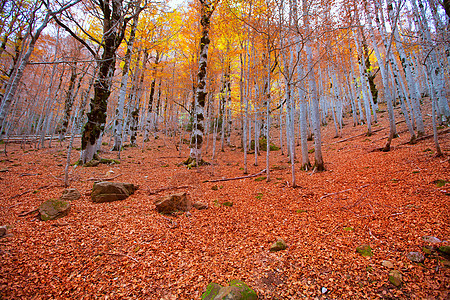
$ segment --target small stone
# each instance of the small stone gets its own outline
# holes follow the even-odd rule
[[[373,256],[372,250],[370,246],[365,244],[361,245],[362,246],[357,247],[356,252],[361,254],[361,255],[365,257],[369,257]]]
[[[441,243],[442,241],[435,237],[431,236],[424,236],[423,235],[422,240],[429,243]]]
[[[328,292],[328,289],[326,287],[322,287],[321,289],[321,293],[324,294]]]
[[[284,241],[283,239],[279,239],[275,242],[274,242],[270,248],[271,253],[272,252],[275,252],[287,249],[287,245]]]
[[[442,246],[437,249],[442,253],[449,255],[450,255],[450,246]]]
[[[394,286],[399,287],[402,283],[402,274],[397,270],[391,270],[389,274],[389,280]]]
[[[197,202],[193,203],[194,208],[196,208],[198,210],[203,210],[208,208],[208,205],[204,203],[200,202]]]
[[[81,197],[81,194],[77,189],[73,188],[69,188],[71,189],[67,189],[62,192],[62,197],[61,195],[60,200],[66,201],[70,201],[77,200]]]
[[[6,235],[7,233],[7,226],[0,226],[0,238]]]
[[[422,263],[424,260],[425,259],[423,254],[420,252],[410,252],[407,254],[407,258],[412,261],[418,263]]]
[[[387,260],[383,260],[382,262],[382,266],[387,268],[392,269],[394,268],[394,266],[392,262]]]

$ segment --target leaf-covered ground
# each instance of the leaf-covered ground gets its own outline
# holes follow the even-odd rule
[[[38,150],[12,145],[7,145],[8,155],[0,157],[0,225],[7,225],[9,235],[0,239],[0,299],[199,299],[209,281],[225,284],[232,279],[241,279],[256,290],[261,299],[359,299],[363,298],[448,299],[450,287],[450,270],[441,256],[429,255],[422,264],[413,263],[405,257],[409,251],[422,251],[422,236],[434,236],[448,244],[449,237],[450,182],[450,163],[448,157],[435,157],[432,139],[423,140],[414,145],[402,144],[409,140],[404,123],[397,125],[401,136],[393,141],[392,151],[386,153],[373,150],[384,145],[387,129],[379,131],[372,136],[361,136],[342,142],[338,140],[361,134],[367,129],[362,126],[354,127],[348,119],[340,138],[335,138],[332,121],[323,130],[323,148],[326,172],[296,171],[298,188],[290,188],[291,177],[288,158],[279,151],[271,153],[271,182],[255,178],[209,183],[204,180],[243,176],[243,154],[241,149],[226,147],[210,165],[191,170],[176,165],[188,156],[187,145],[182,145],[180,157],[175,145],[180,138],[160,138],[134,148],[126,148],[121,154],[121,164],[71,168],[71,186],[81,191],[82,198],[73,202],[70,214],[58,220],[43,222],[31,215],[19,217],[19,213],[34,210],[45,200],[59,197],[64,189],[62,182],[67,149],[54,142],[54,147]],[[140,189],[126,200],[111,203],[93,204],[89,196],[94,180],[116,176],[114,181],[138,184]],[[185,190],[193,200],[208,203],[209,209],[171,216],[157,214],[153,201],[160,196]],[[390,260],[403,277],[403,284],[397,288],[388,281],[389,268],[382,266],[383,260]],[[271,253],[268,247],[279,238],[284,239],[289,246],[287,250]],[[249,173],[254,174],[265,168],[264,156],[259,156],[259,166],[253,166],[254,155],[249,155]],[[367,259],[355,251],[360,244],[370,244],[374,255]],[[448,156],[450,151],[450,133],[440,135],[441,147]],[[100,156],[115,159],[118,154],[109,152],[110,145],[104,145]],[[375,130],[386,126],[386,114],[381,114],[379,123],[374,126]],[[230,207],[222,205],[226,200],[234,204]],[[77,160],[79,152],[74,152],[72,162]],[[210,161],[211,141],[206,159]],[[233,143],[239,144],[238,137],[234,137]],[[322,286],[329,291],[322,295]]]

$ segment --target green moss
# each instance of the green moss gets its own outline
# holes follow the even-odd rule
[[[99,161],[99,163],[104,164],[120,164],[120,161],[114,159],[110,159],[102,158]]]
[[[287,249],[287,244],[281,239],[279,239],[271,245],[270,250],[271,252],[275,252],[280,251]]]
[[[436,184],[436,185],[438,188],[443,187],[447,182],[448,184],[448,181],[440,179],[436,179],[438,180],[434,180],[432,183]]]
[[[296,213],[303,213],[308,211],[303,209],[302,209],[298,209],[297,208]]]
[[[255,178],[255,181],[261,181],[266,180],[267,177],[266,176],[263,176]]]
[[[256,195],[256,199],[261,200],[263,196],[263,193],[259,193]]]
[[[222,205],[228,207],[232,207],[233,206],[233,202],[229,201],[226,201],[222,203]]]
[[[347,231],[354,231],[354,228],[350,227],[345,227],[344,230]]]
[[[395,286],[398,287],[400,287],[402,283],[402,276],[400,272],[396,270],[394,270],[389,273],[389,278],[388,276],[389,281]]]
[[[241,298],[239,299],[246,300],[255,300],[257,299],[257,295],[255,291],[254,291],[243,282],[239,280],[231,280],[229,284],[230,286],[234,286],[239,288],[241,291]]]
[[[372,250],[370,246],[368,245],[362,245],[358,247],[357,246],[356,252],[360,254],[365,257],[369,257],[373,256]]]
[[[205,292],[202,294],[201,299],[202,300],[213,300],[215,297],[219,292],[222,287],[222,286],[216,283],[209,283],[207,287]]]
[[[441,252],[445,254],[450,255],[450,246],[441,246],[437,249]]]
[[[314,147],[313,149],[309,149],[308,152],[309,153],[314,153],[315,151]]]

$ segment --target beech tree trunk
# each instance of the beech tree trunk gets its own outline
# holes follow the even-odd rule
[[[209,35],[210,27],[210,20],[215,7],[216,2],[209,0],[199,0],[201,7],[201,18],[200,22],[201,26],[200,53],[199,58],[199,66],[197,76],[198,83],[196,89],[195,95],[194,110],[193,109],[194,115],[193,126],[190,141],[190,153],[188,161],[190,163],[194,160],[198,165],[202,157],[202,149],[204,133],[204,113],[205,101],[207,93],[206,88],[207,64],[208,52],[210,41]]]
[[[116,52],[125,35],[125,32],[129,19],[124,17],[123,13],[123,0],[116,0],[111,2],[111,7],[107,4],[101,7],[103,15],[103,43],[102,45],[103,51],[101,59],[98,63],[98,70],[94,85],[94,98],[91,99],[90,106],[90,110],[87,114],[88,119],[83,128],[81,144],[82,148],[81,161],[84,164],[92,160],[97,151],[98,142],[105,127],[108,101],[111,91],[112,81],[116,66]]]
[[[123,66],[121,82],[119,90],[118,101],[118,105],[116,111],[113,133],[114,137],[114,143],[111,151],[119,151],[122,145],[122,134],[124,123],[124,111],[125,101],[127,89],[129,78],[129,72],[134,43],[136,31],[138,23],[139,17],[139,13],[135,13],[131,27],[130,35],[129,39],[126,44],[127,48],[124,61],[124,66]],[[140,1],[136,3],[137,10],[139,10],[138,6],[140,3]]]

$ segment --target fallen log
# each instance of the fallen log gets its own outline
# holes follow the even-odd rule
[[[203,181],[203,183],[210,182],[218,182],[229,181],[243,179],[255,177],[261,175],[266,172],[266,169],[263,169],[263,170],[255,174],[244,176],[237,177],[231,178],[218,179],[210,180]]]

